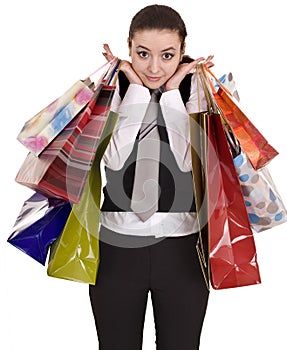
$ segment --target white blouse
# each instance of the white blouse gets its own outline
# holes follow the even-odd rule
[[[147,87],[135,84],[130,84],[122,101],[119,95],[119,88],[118,84],[112,103],[111,110],[118,113],[119,117],[110,142],[103,157],[102,165],[114,170],[120,170],[132,151],[136,137],[141,126],[150,98],[150,93]],[[206,102],[203,90],[201,86],[198,87],[195,75],[193,75],[191,82],[190,97],[185,107],[178,89],[173,90],[163,93],[160,100],[160,104],[168,135],[171,150],[181,171],[186,172],[190,172],[192,168],[191,158],[189,114],[207,110]],[[198,232],[198,224],[195,212],[185,212],[181,213],[169,212],[155,212],[147,221],[142,222],[136,214],[132,212],[101,212],[101,225],[113,231],[123,234],[162,237],[166,236],[170,237],[187,235],[193,233]]]

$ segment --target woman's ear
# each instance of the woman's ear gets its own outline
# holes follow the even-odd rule
[[[181,55],[180,60],[181,61],[185,53],[186,44],[185,41],[182,45],[181,51]]]
[[[131,49],[132,43],[131,45],[131,40],[128,36],[127,40],[129,52],[129,56],[131,56]]]

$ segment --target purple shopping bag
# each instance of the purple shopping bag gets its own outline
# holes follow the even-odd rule
[[[65,225],[71,210],[71,206],[70,203],[57,199],[49,199],[38,193],[36,193],[25,201],[13,228],[13,232],[9,237],[7,241],[11,244],[25,253],[43,265],[45,265],[49,246],[59,237]]]

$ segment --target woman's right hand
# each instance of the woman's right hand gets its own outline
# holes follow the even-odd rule
[[[125,60],[121,60],[120,66],[120,70],[124,72],[127,78],[131,84],[134,84],[143,85],[142,81],[141,80],[132,67],[131,63]],[[103,53],[104,56],[109,62],[113,60],[115,57],[112,53],[110,49],[108,44],[104,44],[103,46],[105,51]]]
[[[193,62],[187,63],[183,63],[179,65],[177,70],[173,76],[168,80],[166,84],[165,89],[167,91],[175,89],[178,89],[180,84],[186,75],[190,73],[194,73],[196,70],[196,66],[201,63],[205,63],[208,68],[214,66],[213,61],[212,63],[213,55],[211,55],[206,59],[202,57],[192,61]]]

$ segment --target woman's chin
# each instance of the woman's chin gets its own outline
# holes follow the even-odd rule
[[[154,90],[152,89],[157,89],[161,87],[161,86],[165,84],[164,83],[162,79],[152,81],[148,79],[145,79],[144,83],[144,87],[145,86],[148,88]]]

